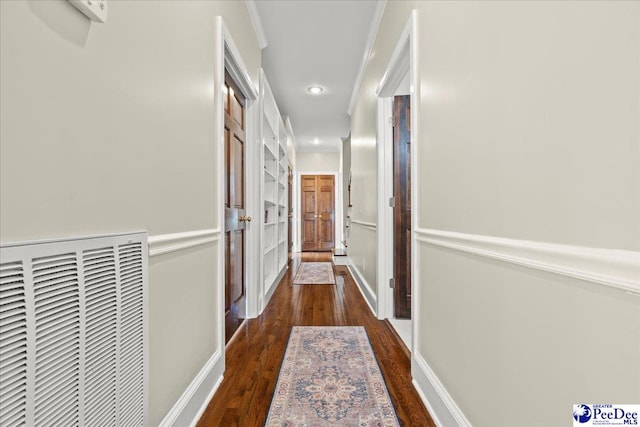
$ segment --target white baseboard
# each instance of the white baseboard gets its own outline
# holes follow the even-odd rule
[[[222,351],[218,350],[212,356],[197,375],[159,425],[159,427],[172,427],[195,426],[222,381],[224,372],[224,359]]]
[[[435,424],[439,427],[472,427],[472,426],[435,374],[421,355],[416,352],[412,353],[412,370],[413,384],[424,403]]]
[[[348,266],[348,257],[346,256],[341,255],[339,256],[333,255],[332,259],[334,265]]]
[[[364,277],[353,263],[350,258],[346,257],[348,258],[347,266],[352,276],[356,282],[360,291],[368,305],[374,315],[377,315],[375,307],[377,306],[377,296],[373,291]]]
[[[279,284],[287,270],[289,265],[287,262],[282,268],[281,270],[272,283],[269,288],[266,292],[264,299],[264,303],[263,310],[264,311],[277,287],[278,283]]]

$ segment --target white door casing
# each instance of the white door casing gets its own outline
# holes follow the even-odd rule
[[[417,11],[413,10],[392,54],[376,92],[377,100],[377,150],[378,192],[377,275],[378,279],[377,294],[377,315],[379,319],[393,318],[393,289],[388,285],[393,277],[393,211],[389,201],[393,194],[393,127],[391,122],[393,115],[393,97],[405,78],[409,75],[411,102],[411,133],[412,137],[411,152],[412,165],[411,172],[411,203],[413,207],[411,221],[413,230],[416,224],[418,205],[416,201],[418,183],[417,179],[418,161],[416,150],[419,143],[418,127],[420,90],[418,78]],[[412,311],[412,347],[415,347],[417,320],[420,314],[416,305],[418,295],[415,256],[415,236],[412,232],[411,243]]]

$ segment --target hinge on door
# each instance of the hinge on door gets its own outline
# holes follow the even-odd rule
[[[393,289],[395,288],[395,279],[393,278],[392,277],[389,281],[389,287]]]
[[[393,208],[394,206],[395,208],[395,197],[390,197],[389,200],[389,206]]]

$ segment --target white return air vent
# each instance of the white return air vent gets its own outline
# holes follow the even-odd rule
[[[3,427],[18,426],[148,426],[147,347],[147,268],[148,253],[146,232],[99,237],[5,245],[0,248],[0,423]]]

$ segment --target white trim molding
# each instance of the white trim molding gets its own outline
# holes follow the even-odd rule
[[[348,109],[348,115],[351,116],[353,112],[362,83],[367,66],[372,53],[375,40],[383,17],[387,2],[387,0],[378,0],[374,14],[371,21],[371,24],[366,42],[363,56],[354,86]]]
[[[164,427],[195,426],[202,415],[223,379],[224,367],[224,357],[222,357],[222,350],[217,350],[206,363],[161,422],[158,427]]]
[[[351,224],[361,226],[359,227],[368,229],[372,230],[376,230],[378,226],[374,223],[362,221],[354,219],[351,219]]]
[[[259,43],[260,49],[264,49],[268,44],[266,36],[259,13],[257,9],[256,2],[253,0],[245,0],[248,11],[257,39]]]
[[[412,354],[412,374],[414,387],[420,396],[433,420],[438,427],[472,427],[470,423],[431,368],[421,355],[414,352]]]
[[[357,286],[369,307],[374,315],[376,315],[376,311],[375,308],[377,304],[377,300],[375,292],[371,288],[371,287],[360,271],[355,265],[350,257],[347,257],[347,267],[358,286]]]
[[[391,56],[386,70],[376,90],[376,96],[381,98],[384,97],[393,97],[396,91],[406,76],[410,73],[411,63],[411,38],[414,26],[413,24],[414,12],[412,12],[410,19],[407,21]]]
[[[220,237],[220,229],[204,229],[200,230],[150,236],[148,237],[149,257],[182,250],[197,246],[216,242]]]
[[[583,280],[611,287],[640,295],[640,252],[632,251],[574,246],[461,233],[428,229],[416,229],[415,233],[417,241],[481,256]]]
[[[220,17],[220,24],[222,33],[223,51],[223,57],[222,84],[224,84],[224,70],[226,70],[242,92],[245,97],[247,102],[251,104],[258,100],[259,95],[256,84],[252,81],[240,52],[223,20]],[[223,103],[222,93],[221,91],[218,96]]]

